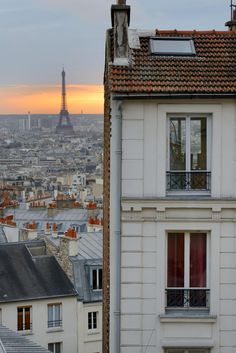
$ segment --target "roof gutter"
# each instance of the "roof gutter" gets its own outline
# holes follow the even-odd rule
[[[143,93],[114,93],[113,98],[115,100],[134,99],[132,100],[139,99],[210,99],[208,98],[215,99],[223,98],[230,99],[235,99],[236,97],[236,92],[234,93],[149,93],[151,94]]]

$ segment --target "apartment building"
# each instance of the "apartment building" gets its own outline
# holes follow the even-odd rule
[[[77,293],[73,285],[70,281],[53,256],[46,255],[44,242],[39,241],[24,243],[4,243],[0,245],[0,324],[24,336],[55,353],[61,353],[63,352],[74,353],[78,352],[77,324]]]
[[[236,353],[236,163],[236,11],[233,12],[226,31],[164,30],[141,31],[129,29],[130,9],[125,0],[118,0],[111,10],[112,28],[107,31],[105,68],[104,173],[104,260],[103,296],[104,300],[103,325],[103,352],[140,353]]]

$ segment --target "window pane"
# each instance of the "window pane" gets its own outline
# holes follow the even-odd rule
[[[185,170],[186,156],[186,123],[184,118],[171,118],[170,121],[170,147],[169,145],[170,151],[170,170]]]
[[[25,330],[30,330],[30,309],[31,308],[27,307],[25,309]]]
[[[207,119],[205,118],[191,118],[191,170],[207,170],[207,124]]]
[[[102,269],[99,269],[99,289],[102,289]]]
[[[88,329],[91,329],[92,327],[92,313],[88,313]]]
[[[52,352],[54,351],[54,344],[53,343],[49,343],[48,346],[48,350]]]
[[[96,329],[97,327],[97,314],[95,311],[93,314],[93,329]]]
[[[184,235],[183,233],[179,233],[175,234],[170,233],[169,235],[168,233],[168,277],[167,284],[169,288],[172,287],[184,287]]]
[[[193,42],[194,41],[189,38],[184,39],[178,38],[154,38],[156,39],[151,39],[151,53],[154,54],[164,54],[169,55],[167,54],[180,55],[194,55],[195,51]]]
[[[53,306],[52,305],[48,305],[48,321],[53,321]]]
[[[17,309],[18,315],[18,330],[23,330],[23,308],[19,308]]]
[[[206,287],[206,234],[192,233],[190,237],[190,287]]]
[[[92,279],[93,283],[92,281],[93,285],[92,283],[93,286],[93,289],[97,289],[97,270],[93,270],[92,273]]]
[[[59,321],[60,319],[60,304],[54,306],[55,308],[55,321]]]
[[[55,353],[61,353],[61,343],[57,342],[56,344],[55,342]]]

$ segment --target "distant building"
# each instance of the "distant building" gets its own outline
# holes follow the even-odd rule
[[[28,243],[13,243],[0,245],[0,266],[1,270],[0,279],[0,315],[2,324],[19,333],[24,334],[30,334],[32,340],[51,351],[60,353],[64,352],[73,353],[77,352],[77,292],[72,284],[53,256],[47,255],[44,242],[38,241]],[[58,347],[56,351],[54,347]]]

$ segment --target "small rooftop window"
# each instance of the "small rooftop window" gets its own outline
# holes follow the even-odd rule
[[[196,53],[193,40],[192,38],[171,37],[165,38],[167,37],[162,37],[158,38],[151,38],[150,41],[150,46],[151,54],[154,55],[159,55],[180,56],[192,56],[196,55]]]

